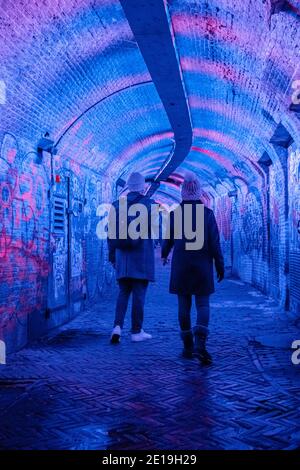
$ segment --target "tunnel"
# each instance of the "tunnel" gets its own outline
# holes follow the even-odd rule
[[[0,16],[0,378],[0,449],[137,450],[141,449],[252,450],[300,449],[300,329],[300,79],[299,56],[300,34],[300,2],[296,0],[77,0],[2,0]],[[103,204],[110,204],[126,194],[128,178],[135,172],[144,175],[146,195],[163,208],[179,206],[186,174],[193,174],[201,186],[201,201],[215,214],[224,261],[225,280],[216,284],[216,292],[211,298],[211,315],[208,345],[214,360],[212,367],[202,367],[196,359],[188,361],[180,356],[182,346],[178,326],[176,296],[169,294],[170,264],[162,265],[159,242],[155,248],[155,282],[149,284],[145,306],[145,328],[154,338],[141,344],[130,343],[130,312],[126,317],[122,342],[116,346],[109,344],[118,290],[115,269],[109,257],[107,241],[98,236]]]

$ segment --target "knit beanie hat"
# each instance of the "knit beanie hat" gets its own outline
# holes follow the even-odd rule
[[[127,181],[127,186],[129,191],[139,192],[143,192],[145,189],[145,180],[144,176],[140,173],[136,172],[132,172],[134,173],[131,173]]]
[[[200,200],[201,194],[201,186],[199,181],[197,177],[194,173],[189,171],[185,173],[185,175],[181,190],[182,201],[183,200]]]

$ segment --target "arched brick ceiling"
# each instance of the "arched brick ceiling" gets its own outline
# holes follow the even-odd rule
[[[270,150],[269,141],[278,122],[288,115],[291,101],[291,82],[298,64],[300,39],[299,18],[296,13],[297,2],[293,2],[293,9],[287,9],[271,16],[271,4],[267,1],[232,1],[226,0],[206,2],[202,1],[170,0],[168,6],[192,116],[194,135],[193,148],[183,166],[197,171],[209,191],[209,186],[217,189],[221,181],[233,182],[235,177],[240,177],[248,184],[259,184],[260,175],[257,161],[265,148]],[[268,114],[273,119],[268,121]]]
[[[45,0],[39,9],[35,0],[5,2],[0,26],[1,48],[1,77],[6,83],[6,104],[0,108],[5,124],[5,129],[31,142],[37,142],[46,130],[58,145],[58,153],[65,158],[70,157],[99,171],[106,172],[115,178],[128,167],[146,159],[146,155],[151,154],[153,167],[159,167],[163,164],[166,151],[170,152],[173,147],[173,133],[164,109],[119,2],[106,0],[95,1],[91,0]],[[153,173],[150,166],[149,177]]]
[[[37,142],[43,132],[48,131],[55,141],[59,141],[58,152],[66,158],[71,157],[115,177],[125,174],[133,168],[143,169],[148,177],[153,177],[162,166],[174,146],[174,134],[162,103],[122,8],[118,0],[45,0],[39,8],[36,0],[6,1],[1,14],[0,30],[1,44],[1,79],[6,83],[6,104],[0,107],[0,117],[7,131],[11,131],[32,142]],[[278,123],[282,121],[292,134],[299,132],[299,121],[290,110],[293,80],[299,79],[300,1],[250,0],[169,0],[165,2],[184,84],[193,127],[193,142],[191,150],[184,162],[176,171],[181,176],[186,168],[197,172],[207,193],[213,196],[233,188],[238,184],[260,185],[262,175],[257,162],[265,150],[272,155],[272,147],[269,142]],[[170,191],[173,199],[177,190],[167,184],[161,185],[162,198]]]

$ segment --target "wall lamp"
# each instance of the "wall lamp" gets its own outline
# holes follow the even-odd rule
[[[51,154],[52,155],[56,155],[57,153],[57,149],[54,145],[54,141],[50,139],[50,136],[48,132],[46,132],[43,137],[39,140],[37,147],[37,163],[41,163],[43,159],[43,152],[47,152]]]

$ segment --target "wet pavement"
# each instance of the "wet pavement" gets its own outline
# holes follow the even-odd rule
[[[145,330],[153,334],[153,340],[142,343],[131,343],[130,339],[128,314],[121,345],[111,346],[109,340],[114,308],[114,294],[105,298],[97,305],[70,323],[17,353],[10,355],[6,366],[0,366],[0,449],[145,449],[300,449],[300,367],[291,363],[291,342],[300,338],[298,323],[279,310],[275,303],[250,286],[234,279],[228,279],[218,286],[217,292],[212,298],[211,331],[207,347],[214,357],[214,366],[202,367],[196,359],[186,360],[180,357],[181,349],[177,323],[176,297],[168,294],[169,267],[158,266],[157,282],[149,288],[145,317]]]

